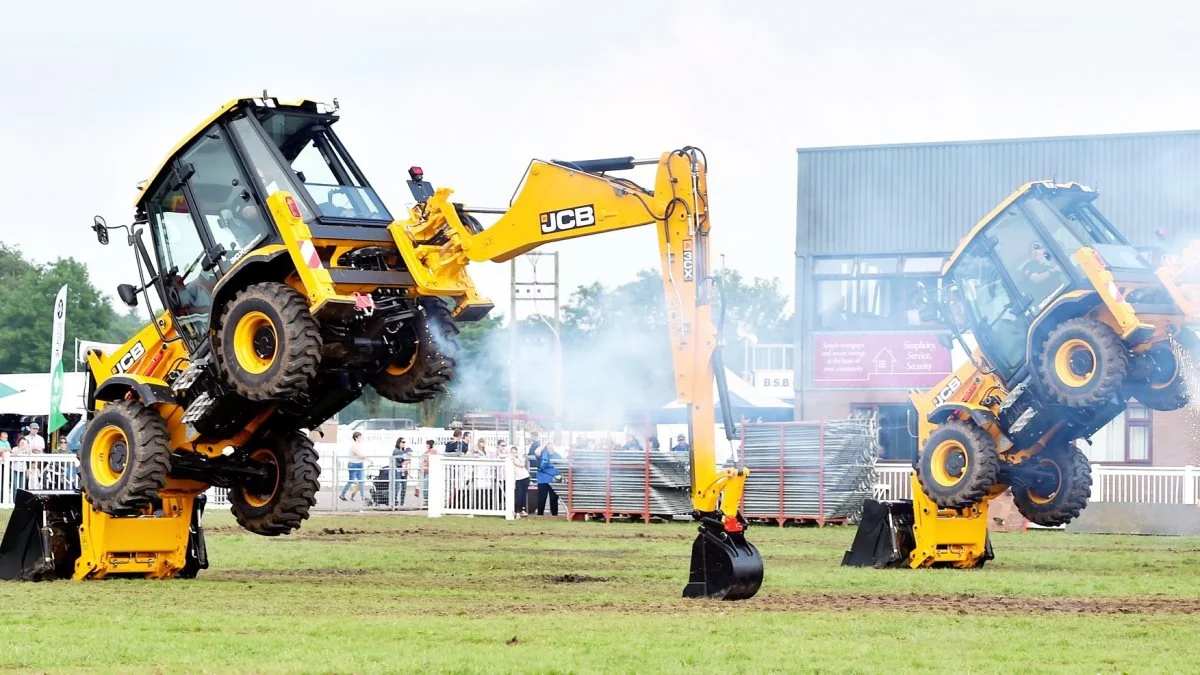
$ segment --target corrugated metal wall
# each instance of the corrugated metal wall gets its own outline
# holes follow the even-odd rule
[[[1134,244],[1151,246],[1163,243],[1154,233],[1160,227],[1168,230],[1168,239],[1178,240],[1200,235],[1200,131],[1162,133],[799,150],[797,254],[827,254],[949,251],[972,226],[1010,192],[1028,180],[1077,181],[1099,191],[1098,207]]]

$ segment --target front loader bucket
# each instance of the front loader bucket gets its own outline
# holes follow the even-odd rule
[[[0,580],[38,581],[56,579],[68,579],[73,576],[76,560],[80,557],[81,549],[79,530],[82,520],[82,495],[78,492],[44,492],[34,493],[19,489],[14,496],[15,505],[0,545]]]
[[[699,535],[693,543],[689,582],[683,592],[683,597],[734,600],[746,599],[755,595],[761,586],[764,568],[762,559],[756,547],[747,541],[743,532],[727,532],[721,525],[702,520]]]
[[[862,518],[851,547],[844,555],[842,565],[880,568],[904,566],[915,547],[913,502],[908,500],[882,501],[869,499],[864,502]]]

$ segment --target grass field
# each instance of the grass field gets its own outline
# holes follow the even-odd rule
[[[694,528],[685,524],[568,523],[560,520],[429,519],[411,516],[316,515],[292,536],[270,540],[241,532],[226,513],[212,511],[207,519],[211,567],[198,580],[0,583],[0,670],[140,672],[705,672],[1186,672],[1200,669],[1200,539],[1077,535],[1046,531],[993,535],[997,558],[980,571],[841,569],[840,556],[853,537],[851,528],[752,528],[749,534],[765,558],[765,583],[756,598],[738,603],[680,600]]]

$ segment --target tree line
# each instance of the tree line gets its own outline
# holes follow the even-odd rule
[[[69,287],[63,348],[64,370],[71,370],[75,339],[122,343],[145,324],[146,316],[133,311],[118,313],[110,299],[93,285],[85,264],[70,257],[43,263],[33,262],[17,248],[0,242],[0,373],[49,372],[53,318],[52,313],[55,296],[65,282]]]

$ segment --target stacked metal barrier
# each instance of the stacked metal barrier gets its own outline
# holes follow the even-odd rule
[[[874,467],[878,451],[877,427],[871,418],[814,422],[744,424],[742,428],[742,459],[751,472],[746,482],[743,511],[747,518],[758,520],[773,520],[781,524],[791,521],[844,522],[857,519],[864,500],[871,497],[876,478]]]
[[[662,452],[615,450],[573,450],[568,459],[552,461],[565,478],[567,516],[576,521],[590,515],[603,515],[606,521],[623,516],[637,516],[647,520],[652,517],[671,518],[691,514],[690,476],[686,457]]]

